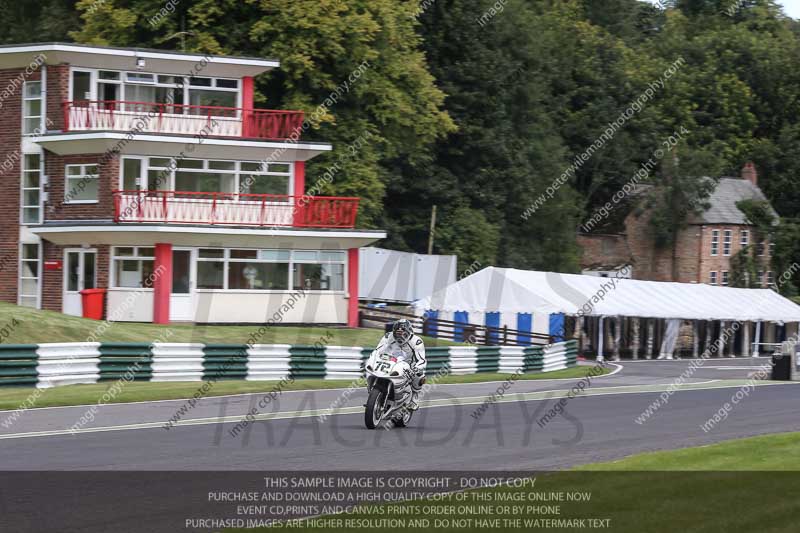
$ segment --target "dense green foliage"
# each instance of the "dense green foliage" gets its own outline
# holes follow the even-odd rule
[[[678,131],[687,132],[644,181],[656,190],[652,231],[658,242],[666,247],[708,194],[708,176],[735,175],[746,161],[755,161],[760,184],[782,219],[774,233],[776,273],[800,256],[795,218],[800,199],[796,179],[800,163],[800,24],[785,17],[773,0],[673,0],[653,3],[637,0],[296,0],[214,0],[172,1],[175,10],[151,25],[152,17],[167,4],[162,0],[46,0],[40,12],[28,4],[0,0],[5,22],[0,39],[4,43],[64,39],[100,44],[128,45],[280,58],[282,69],[257,78],[257,100],[262,107],[304,109],[314,122],[307,138],[333,142],[335,151],[309,165],[310,185],[335,163],[339,168],[321,192],[362,196],[361,226],[388,228],[391,248],[426,251],[431,208],[439,208],[435,252],[459,254],[461,266],[480,264],[567,271],[577,269],[576,228],[624,186],[665,140]],[[347,81],[349,86],[335,104],[318,107]]]

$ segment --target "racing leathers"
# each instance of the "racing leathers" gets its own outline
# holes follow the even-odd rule
[[[418,402],[419,392],[422,388],[427,362],[425,352],[425,346],[423,340],[418,336],[413,334],[407,342],[402,342],[394,337],[393,333],[389,332],[384,335],[373,353],[384,353],[395,354],[402,352],[410,366],[413,374],[411,382],[412,394],[411,409],[415,411],[419,407]]]

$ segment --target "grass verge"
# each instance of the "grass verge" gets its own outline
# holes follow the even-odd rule
[[[259,325],[247,325],[243,326],[178,324],[162,325],[144,323],[116,322],[104,327],[105,322],[75,317],[55,312],[38,310],[0,302],[0,326],[9,325],[10,334],[1,341],[5,344],[33,344],[59,342],[83,342],[92,339],[102,342],[131,342],[150,343],[157,339],[164,339],[168,342],[223,343],[246,344],[252,333],[258,330]],[[258,344],[312,344],[319,342],[329,345],[354,346],[375,346],[383,333],[379,330],[366,328],[286,326],[278,325],[267,329],[263,336],[259,337]],[[423,337],[427,346],[444,346],[457,344],[446,340]]]
[[[290,527],[296,531],[323,531],[333,532],[366,531],[364,524],[382,518],[396,518],[391,531],[420,533],[425,531],[469,533],[491,531],[547,531],[582,532],[599,529],[623,533],[672,533],[679,531],[698,533],[734,533],[738,532],[781,533],[798,531],[797,518],[800,507],[800,432],[735,440],[708,446],[637,455],[611,462],[588,465],[570,471],[546,473],[535,476],[535,486],[527,489],[499,488],[474,490],[463,493],[465,499],[416,500],[403,503],[374,506],[360,506],[347,513],[324,517]],[[530,494],[547,495],[562,494],[562,500],[528,500]],[[503,476],[522,474],[504,471]],[[228,529],[229,533],[246,530]]]
[[[110,403],[191,398],[201,386],[202,382],[128,382]],[[94,404],[117,381],[110,381],[96,384],[71,385],[40,390],[34,407],[43,407]],[[279,381],[262,381],[224,380],[216,382],[206,396],[214,396],[266,392],[272,391]],[[297,379],[293,383],[281,385],[281,390],[295,390],[345,388],[350,386],[352,382],[348,380]],[[0,410],[16,410],[34,391],[34,387],[9,387],[0,389]],[[554,379],[559,378],[579,378],[587,375],[592,367],[582,366],[558,371],[536,374],[522,374],[518,380]],[[471,383],[506,380],[511,375],[487,373],[459,376],[445,376],[437,383]]]

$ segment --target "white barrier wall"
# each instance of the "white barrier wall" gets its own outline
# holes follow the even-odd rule
[[[287,344],[265,345],[259,345],[257,344],[247,349],[248,358],[247,363],[247,376],[245,379],[249,381],[268,380],[280,380],[285,378],[289,374],[291,357],[289,349],[292,346]]]
[[[37,387],[46,388],[63,385],[95,383],[99,380],[100,374],[99,364],[100,360],[100,343],[47,343],[38,345],[36,352],[38,359],[37,371],[39,375]]]
[[[453,346],[449,348],[451,373],[455,375],[468,374],[476,373],[478,368],[477,363],[477,347],[473,346]]]
[[[325,368],[326,372],[325,379],[358,379],[361,375],[362,353],[362,348],[358,347],[329,346],[325,348]]]
[[[173,343],[152,343],[152,376],[151,381],[202,381],[204,372],[203,363],[204,357],[203,344]]]

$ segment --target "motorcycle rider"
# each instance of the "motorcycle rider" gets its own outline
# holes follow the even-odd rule
[[[419,392],[425,382],[425,371],[427,363],[424,343],[422,339],[413,333],[412,325],[408,320],[402,319],[395,322],[392,326],[392,331],[385,334],[379,343],[374,352],[394,354],[400,351],[404,354],[411,368],[412,374],[411,378],[412,398],[410,405],[410,410],[417,410],[419,406],[418,402]]]

